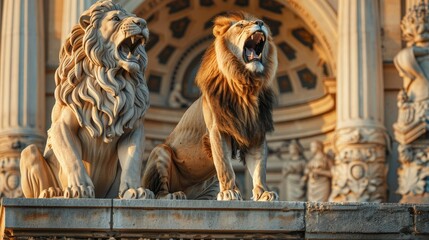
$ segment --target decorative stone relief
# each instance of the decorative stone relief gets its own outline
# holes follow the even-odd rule
[[[402,20],[401,25],[402,34],[404,39],[407,43],[407,48],[403,49],[395,56],[394,63],[400,75],[403,79],[403,88],[398,94],[397,100],[398,104],[398,117],[397,121],[393,126],[394,128],[395,138],[400,144],[398,148],[400,167],[398,170],[398,183],[399,187],[397,193],[402,195],[401,202],[406,202],[425,203],[429,202],[429,187],[428,183],[429,169],[428,163],[429,143],[429,139],[427,135],[429,116],[429,79],[426,77],[429,76],[429,12],[428,5],[423,1],[421,1],[410,9]]]
[[[66,198],[149,198],[153,197],[153,193],[141,187],[141,173],[144,150],[144,130],[142,119],[149,105],[149,93],[144,76],[144,72],[147,65],[147,57],[144,46],[149,36],[146,21],[131,14],[112,1],[98,1],[81,15],[79,22],[73,29],[60,51],[60,63],[55,75],[55,104],[52,111],[52,124],[48,132],[47,144],[43,153],[33,143],[22,151],[20,164],[22,189],[25,196],[32,198],[48,198],[62,196]]]
[[[385,144],[387,136],[384,131],[379,129],[353,128],[344,128],[337,131],[334,138],[336,149],[335,165],[332,170],[332,175],[337,177],[333,179],[332,186],[332,191],[328,201],[343,202],[379,202],[384,201],[386,197],[385,186],[385,180],[386,176],[385,167],[385,161],[386,153]]]
[[[285,161],[282,168],[282,188],[283,194],[280,195],[284,198],[281,200],[292,201],[305,201],[306,197],[306,193],[305,188],[306,183],[303,178],[305,169],[307,162],[303,154],[303,150],[299,143],[293,140],[289,145],[289,157]]]
[[[324,202],[328,201],[329,196],[331,191],[331,179],[332,177],[331,172],[332,164],[331,160],[328,155],[324,153],[323,143],[319,141],[315,141],[310,143],[310,151],[312,155],[305,169],[304,174],[304,181],[307,182],[307,201],[311,201]]]
[[[170,94],[168,101],[170,107],[177,108],[184,107],[188,107],[193,103],[184,97],[182,95],[182,88],[180,83],[176,83],[174,86],[174,87]]]
[[[19,158],[6,157],[2,157],[0,160],[0,197],[4,197],[13,198],[21,197],[23,196],[20,184],[19,162]]]

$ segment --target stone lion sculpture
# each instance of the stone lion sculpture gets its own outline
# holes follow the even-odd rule
[[[214,21],[213,33],[215,37],[214,43],[207,49],[196,77],[197,83],[203,94],[185,113],[176,127],[163,144],[159,145],[151,152],[143,177],[143,187],[153,191],[157,198],[180,199],[200,199],[241,200],[242,196],[236,184],[235,174],[232,167],[232,158],[239,158],[245,163],[253,179],[253,200],[262,200],[269,201],[278,199],[277,194],[268,190],[266,183],[266,168],[267,154],[266,133],[273,130],[272,110],[273,92],[270,86],[277,69],[277,53],[268,28],[262,21],[245,13],[233,13],[223,16],[218,16]],[[217,186],[216,174],[219,181]]]
[[[56,102],[52,111],[52,124],[48,132],[47,144],[43,156],[35,145],[31,145],[24,149],[21,156],[21,177],[23,192],[26,197],[47,198],[61,196],[68,198],[109,197],[134,198],[150,197],[151,192],[140,188],[142,162],[144,147],[144,134],[142,118],[149,105],[149,96],[143,73],[147,64],[147,57],[144,46],[149,36],[145,20],[129,13],[111,1],[101,1],[96,3],[83,13],[78,24],[74,28],[60,51],[60,63],[55,76],[56,85],[55,94]]]

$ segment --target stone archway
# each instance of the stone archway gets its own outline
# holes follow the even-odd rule
[[[180,1],[145,1],[131,6],[124,2],[125,6],[132,7],[136,14],[147,19],[151,34],[151,39],[147,47],[150,62],[147,72],[149,87],[151,91],[151,106],[176,108],[185,107],[198,95],[198,90],[193,84],[193,78],[199,66],[198,59],[211,42],[212,38],[211,27],[211,22],[214,16],[227,11],[236,10],[246,11],[261,18],[270,25],[275,42],[279,50],[279,66],[277,78],[273,84],[278,96],[279,107],[303,104],[322,97],[326,93],[323,79],[334,79],[336,62],[332,59],[336,51],[332,47],[336,40],[326,37],[322,27],[332,30],[336,28],[323,25],[309,17],[312,14],[332,20],[334,15],[332,9],[327,8],[326,4],[318,3],[318,8],[310,7],[300,1],[226,1],[214,1],[182,0]],[[325,12],[317,9],[331,10]],[[328,31],[328,34],[337,34]]]

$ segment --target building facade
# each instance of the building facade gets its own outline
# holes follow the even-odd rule
[[[162,142],[173,129],[190,103],[198,97],[199,91],[193,83],[202,55],[213,39],[211,26],[213,18],[218,14],[233,10],[246,11],[264,20],[270,27],[278,52],[279,67],[273,85],[277,98],[274,114],[275,130],[268,136],[269,154],[267,179],[269,186],[279,192],[282,200],[288,200],[287,168],[294,159],[291,145],[297,145],[296,151],[305,162],[310,162],[314,156],[310,148],[312,142],[321,142],[328,162],[330,175],[329,201],[388,202],[399,202],[402,195],[410,194],[410,190],[399,191],[398,183],[404,185],[416,184],[423,187],[422,191],[412,192],[418,195],[427,191],[425,175],[415,181],[401,173],[410,168],[399,161],[398,150],[410,145],[415,139],[403,142],[393,125],[398,121],[398,94],[404,87],[403,80],[394,63],[395,56],[403,49],[414,45],[403,39],[402,34],[408,27],[407,23],[401,22],[414,7],[423,6],[414,14],[423,14],[423,26],[428,23],[425,1],[413,0],[178,0],[117,0],[124,8],[147,20],[150,33],[150,40],[146,47],[149,59],[146,77],[150,92],[151,106],[145,117],[146,138],[145,161],[153,147]],[[60,47],[73,25],[77,23],[81,12],[92,4],[92,0],[2,0],[1,5],[0,98],[0,197],[20,197],[19,166],[20,151],[31,142],[43,147],[54,101],[55,71],[58,66],[58,55]],[[240,188],[247,199],[251,193],[251,178],[239,161],[235,163]],[[421,164],[416,171],[423,174],[426,166]],[[311,188],[301,183],[304,192]],[[422,141],[426,136],[421,134],[416,137]],[[424,140],[419,146],[425,151]],[[306,170],[301,172],[304,182]]]

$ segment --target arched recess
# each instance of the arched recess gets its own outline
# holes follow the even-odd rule
[[[181,108],[180,104],[175,106],[169,104],[169,97],[175,91],[181,91],[181,97],[191,98],[195,92],[182,89],[191,83],[184,84],[182,77],[194,75],[196,68],[192,68],[212,40],[211,27],[207,26],[214,15],[231,10],[246,10],[268,22],[274,35],[277,30],[279,35],[274,37],[279,55],[279,71],[274,82],[278,97],[279,103],[274,110],[275,131],[268,136],[270,155],[269,173],[278,180],[282,163],[281,159],[287,156],[287,143],[293,139],[298,139],[305,148],[314,140],[326,141],[334,130],[336,125],[335,92],[337,31],[336,13],[327,0],[199,0],[181,0],[171,1],[149,0],[119,0],[124,7],[138,15],[147,19],[152,38],[159,43],[154,45],[148,44],[149,67],[146,73],[149,84],[152,88],[151,97],[151,107],[146,115],[145,122],[147,141],[146,154],[171,132],[180,119],[186,108]],[[292,83],[293,91],[288,90],[287,84],[280,85],[288,81]],[[199,18],[194,14],[199,12]]]
[[[278,37],[274,36],[279,55],[279,70],[274,83],[279,102],[274,111],[275,131],[267,137],[270,150],[267,179],[269,185],[282,191],[280,183],[283,160],[288,157],[288,145],[290,140],[298,139],[306,149],[313,140],[323,140],[329,149],[329,139],[336,127],[335,92],[336,86],[337,26],[337,18],[335,10],[327,0],[177,0],[173,1],[157,0],[118,0],[126,9],[147,20],[151,34],[152,41],[156,40],[158,44],[148,46],[149,66],[146,76],[150,87],[156,91],[151,92],[151,107],[145,117],[146,141],[146,159],[153,147],[164,140],[177,124],[186,109],[184,104],[170,105],[169,100],[176,93],[186,101],[196,94],[192,88],[184,89],[192,83],[183,81],[184,76],[189,80],[198,68],[197,64],[202,53],[212,41],[211,26],[206,26],[214,15],[231,10],[243,10],[265,19],[273,32],[278,30]],[[247,177],[245,171],[241,171],[240,182]],[[234,162],[236,170],[243,170],[241,164]],[[286,84],[289,80],[294,88],[291,92]],[[246,185],[247,193],[251,189]],[[276,24],[280,26],[276,30]]]
[[[338,40],[337,14],[331,5],[328,0],[278,0],[295,12],[300,18],[304,20],[316,36],[322,43],[324,48],[328,49],[329,53],[329,62],[333,67],[334,76],[336,76],[336,63]],[[145,10],[150,10],[156,7],[155,4],[148,4],[149,6],[143,6],[143,2],[160,2],[162,1],[144,0],[118,0],[126,9],[132,12],[136,12],[137,9]]]

